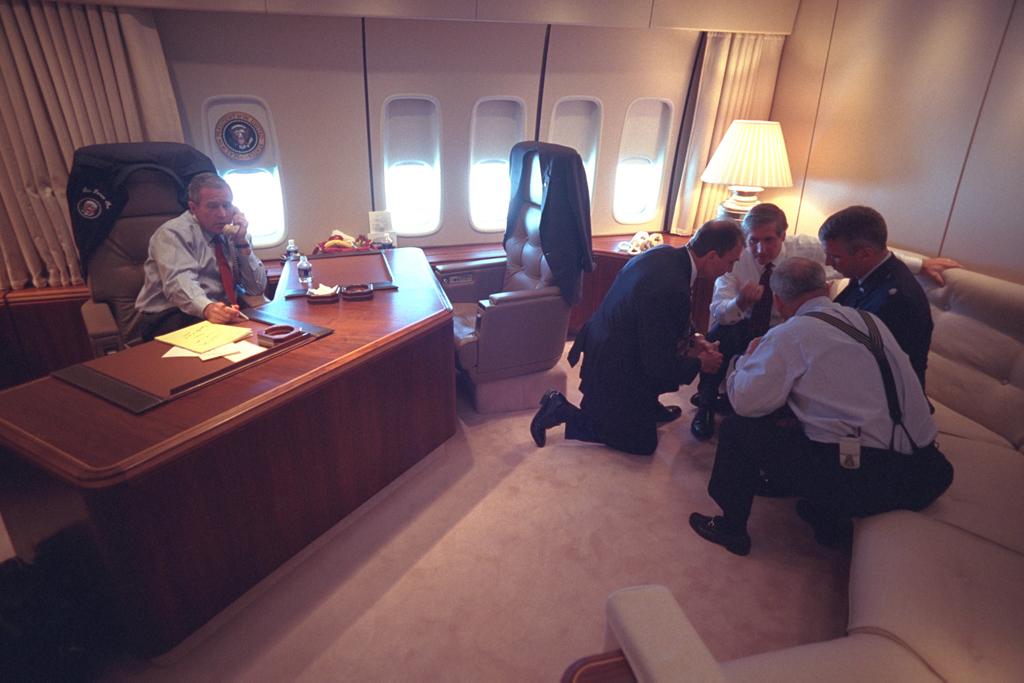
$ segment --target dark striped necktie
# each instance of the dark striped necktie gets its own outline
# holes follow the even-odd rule
[[[770,279],[773,267],[773,265],[770,261],[765,267],[758,284],[764,288],[762,294],[758,301],[754,304],[751,315],[751,333],[755,336],[761,336],[766,333],[769,328],[773,304],[773,300],[772,291],[770,285]]]
[[[215,256],[219,271],[222,283],[229,301],[231,305],[237,305],[237,299],[232,272],[225,256],[223,247],[222,238],[219,236],[214,239],[214,246]]]

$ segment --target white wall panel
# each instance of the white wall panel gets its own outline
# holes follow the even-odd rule
[[[1024,42],[1024,8],[1018,3],[997,63],[971,148],[943,247],[942,253],[961,260],[966,266],[1000,277],[1024,283],[1024,216],[1019,199],[1021,180],[1024,176]]]
[[[525,103],[527,138],[532,137],[545,31],[544,25],[390,20],[368,19],[366,23],[370,113],[377,208],[384,208],[380,140],[381,106],[387,97],[398,95],[429,95],[440,104],[441,138],[442,218],[440,231],[428,237],[400,240],[403,245],[453,244],[494,242],[499,236],[477,232],[470,226],[468,200],[471,122],[474,106],[481,97],[517,97]]]
[[[873,205],[887,217],[893,243],[930,254],[938,252],[956,186],[994,59],[1013,0],[992,0],[982,3],[964,3],[957,0],[922,0],[893,3],[882,0],[843,0],[839,4],[811,152],[798,228],[801,232],[815,231],[823,216],[853,203]]]
[[[514,0],[477,0],[477,19],[482,20],[582,25],[639,28],[648,28],[651,15],[652,0]]]
[[[202,104],[210,96],[244,93],[262,98],[272,111],[279,146],[288,237],[294,238],[305,252],[337,227],[349,232],[366,232],[370,200],[362,69],[361,28],[359,19],[287,17],[235,14],[159,12],[156,19],[181,109],[187,140],[206,152],[209,143],[203,139]],[[262,257],[272,256],[277,250],[259,250]]]
[[[551,33],[541,129],[541,138],[548,141],[551,128],[551,110],[560,98],[582,96],[593,97],[602,103],[603,122],[592,206],[592,221],[594,234],[619,234],[641,230],[662,230],[671,162],[665,164],[658,212],[650,222],[640,225],[623,225],[615,221],[612,214],[612,202],[617,159],[624,119],[630,103],[641,97],[663,98],[671,102],[675,120],[671,123],[667,154],[670,161],[674,153],[683,104],[694,61],[699,34],[691,31],[613,29],[570,26],[553,26]]]
[[[211,8],[211,2],[207,0],[56,0],[65,4],[89,4],[122,7],[185,10],[207,10]],[[221,12],[241,12],[262,13],[266,12],[266,0],[217,0],[216,9]]]
[[[654,0],[651,28],[678,28],[737,32],[780,33],[789,34],[792,30],[800,0],[716,0],[712,3],[705,0]]]
[[[476,0],[266,0],[266,11],[270,13],[374,17],[451,19],[461,20],[474,19],[476,11]]]

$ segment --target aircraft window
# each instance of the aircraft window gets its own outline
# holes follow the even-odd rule
[[[511,186],[509,175],[508,159],[511,148],[525,137],[525,106],[521,99],[515,98],[490,97],[479,100],[475,105],[472,118],[469,183],[469,203],[471,226],[479,232],[499,232],[505,229]]]
[[[204,119],[208,153],[231,188],[235,204],[245,213],[254,247],[263,248],[276,245],[284,240],[286,228],[280,166],[273,120],[268,104],[259,97],[244,95],[213,96],[204,102]]]
[[[508,161],[500,158],[474,163],[470,173],[470,198],[471,220],[474,227],[482,231],[501,231],[505,229],[511,190]]]
[[[236,169],[227,171],[222,175],[231,188],[234,202],[245,214],[249,225],[248,232],[255,247],[271,246],[280,242],[285,236],[283,196],[280,181],[276,166],[270,169]]]
[[[399,235],[421,235],[436,231],[440,221],[440,176],[435,167],[421,161],[406,161],[391,165],[386,171],[385,188],[387,199],[387,210],[391,213],[393,226]]]
[[[404,236],[423,236],[436,231],[440,227],[441,205],[439,107],[434,99],[423,96],[409,97],[394,97],[387,100],[383,108],[383,148],[386,209],[392,214],[392,224],[397,233]]]
[[[660,171],[651,159],[643,157],[633,157],[620,162],[617,169],[613,204],[616,218],[620,223],[644,223],[653,213],[654,204],[650,188],[654,187],[653,199],[657,200],[657,186],[659,182],[657,175]]]
[[[640,98],[631,103],[624,122],[614,187],[613,214],[616,221],[623,224],[640,224],[651,220],[655,216],[663,182],[663,172],[671,118],[671,104],[667,101],[654,98]]]
[[[594,190],[594,172],[596,167],[602,120],[602,106],[598,100],[591,98],[573,98],[561,98],[555,105],[552,120],[550,141],[573,148],[580,154],[587,178],[589,192],[592,198]]]

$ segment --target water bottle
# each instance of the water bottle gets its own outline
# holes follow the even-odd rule
[[[300,251],[298,247],[295,243],[294,239],[289,239],[286,247],[285,254],[286,260],[295,260],[299,255]]]
[[[296,268],[300,284],[308,290],[312,285],[312,266],[305,254],[299,256],[299,259]]]

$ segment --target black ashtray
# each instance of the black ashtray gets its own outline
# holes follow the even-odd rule
[[[354,284],[341,287],[340,295],[342,299],[351,301],[356,300],[365,300],[373,298],[373,283],[368,284]]]

